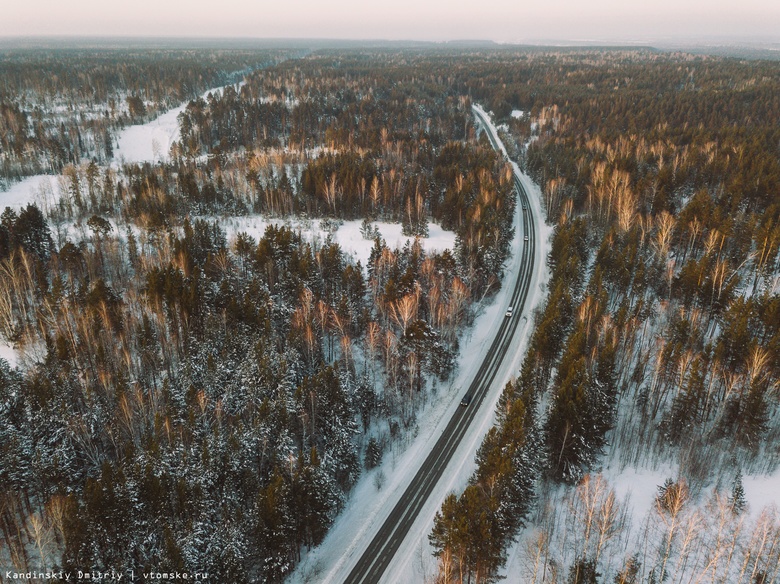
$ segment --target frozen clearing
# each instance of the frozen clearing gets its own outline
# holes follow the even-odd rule
[[[171,144],[179,138],[178,115],[186,109],[187,102],[147,123],[124,128],[116,137],[118,145],[114,150],[114,164],[123,162],[127,163],[160,162],[168,159]],[[0,191],[0,212],[7,207],[19,209],[30,203],[36,203],[44,212],[60,198],[59,175],[34,175],[24,179],[6,191]],[[210,94],[220,94],[226,86],[209,90],[203,94],[204,99]]]
[[[130,126],[122,130],[117,137],[117,146],[114,150],[114,159],[120,162],[133,163],[154,162],[168,159],[171,144],[179,138],[178,115],[186,109],[186,104],[169,111],[150,122],[145,124]]]
[[[343,582],[399,499],[459,405],[462,395],[476,374],[503,319],[512,290],[505,284],[489,304],[481,306],[473,327],[461,335],[459,367],[453,379],[436,389],[436,393],[418,414],[414,437],[404,452],[396,452],[396,446],[386,454],[380,467],[364,473],[351,494],[346,506],[319,547],[307,553],[289,579],[291,583],[324,583],[337,584]],[[381,582],[423,582],[435,575],[436,565],[428,540],[434,517],[446,495],[451,491],[461,492],[475,468],[474,456],[484,436],[494,423],[495,407],[504,384],[514,377],[520,366],[532,323],[524,316],[518,314],[516,318],[524,318],[513,339],[514,349],[505,360],[478,414],[445,472],[383,577]],[[541,223],[537,228],[536,255],[526,314],[541,302],[549,275],[546,263],[552,229]],[[520,216],[522,209],[518,204],[514,222],[515,236],[503,281],[514,283],[521,268],[520,253],[524,241]],[[537,219],[542,217],[540,191],[526,175],[518,174],[527,190],[532,211]],[[373,480],[380,472],[386,477],[384,486],[378,491]]]
[[[628,467],[617,473],[608,468],[603,471],[603,475],[614,489],[619,498],[624,498],[631,507],[631,515],[635,526],[639,525],[649,512],[653,512],[658,489],[668,478],[675,479],[679,477],[678,469],[667,463],[655,469]],[[746,475],[742,477],[743,486],[745,493],[745,497],[749,504],[749,512],[755,518],[765,506],[778,505],[778,498],[780,494],[780,469],[771,475],[766,476]],[[720,488],[728,492],[731,487],[729,482]],[[705,489],[705,493],[711,492],[711,488]],[[704,501],[707,497],[702,497],[700,503]]]
[[[7,191],[0,191],[0,212],[8,207],[18,210],[30,203],[35,203],[44,211],[59,199],[60,195],[59,182],[59,176],[51,175],[35,175],[26,178],[15,184]]]
[[[323,227],[320,220],[291,219],[271,219],[259,216],[221,218],[216,220],[226,232],[229,241],[235,238],[237,234],[243,232],[251,236],[257,241],[261,238],[269,225],[286,226],[296,231],[300,231],[302,235],[310,240],[316,239],[323,243],[329,234]],[[362,220],[342,221],[332,236],[333,241],[339,244],[343,251],[366,267],[374,242],[364,238],[361,232]],[[429,237],[419,239],[423,247],[430,252],[440,252],[446,249],[454,250],[456,236],[454,232],[445,230],[435,223],[428,223]],[[415,238],[403,235],[401,224],[376,222],[371,225],[376,227],[387,244],[391,249],[400,248]]]
[[[118,162],[132,163],[157,162],[168,160],[171,145],[180,138],[179,132],[178,117],[186,108],[189,102],[185,103],[161,115],[152,121],[145,124],[130,126],[122,130],[117,137],[117,146],[114,150],[114,160]],[[208,90],[202,96],[205,100],[209,94],[219,95],[227,86]],[[243,82],[237,85],[239,87]]]
[[[0,340],[0,359],[6,360],[11,367],[17,367],[19,359],[19,354],[8,342]]]
[[[773,505],[777,506],[780,502],[780,468],[771,475],[759,476],[747,475],[742,477],[744,492],[749,505],[749,510],[752,516],[757,516],[764,507]]]

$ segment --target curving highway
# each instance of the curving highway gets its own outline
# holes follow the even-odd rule
[[[503,319],[486,357],[466,393],[474,397],[468,406],[458,408],[435,445],[394,508],[346,579],[346,584],[369,583],[378,583],[451,459],[488,392],[510,347],[515,332],[526,311],[526,302],[529,294],[536,252],[536,219],[532,213],[527,194],[519,178],[515,175],[514,182],[520,203],[523,244],[521,252],[522,262],[508,306],[514,307],[514,315]],[[475,108],[474,112],[489,138],[494,149],[501,150],[498,140],[491,132],[482,112]]]

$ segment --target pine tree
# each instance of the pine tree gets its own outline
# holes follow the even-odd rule
[[[641,565],[638,559],[638,555],[634,555],[627,560],[624,568],[614,577],[614,584],[639,584],[639,576]]]
[[[382,457],[382,451],[378,444],[376,438],[370,438],[366,448],[365,459],[365,465],[366,469],[371,469],[379,465]]]
[[[567,584],[599,584],[599,579],[601,575],[597,570],[596,564],[594,560],[590,560],[580,557],[570,569]]]
[[[552,408],[545,427],[545,431],[550,470],[554,478],[574,483],[580,478],[584,467],[593,460],[594,446],[591,440],[593,427],[587,392],[588,376],[584,356],[575,362],[566,373],[555,396]]]
[[[732,484],[732,489],[728,499],[729,505],[734,515],[740,515],[747,509],[747,501],[746,499],[742,481],[742,474],[738,470]]]
[[[449,576],[458,572],[462,582],[466,568],[468,537],[466,521],[461,510],[458,498],[454,493],[450,493],[445,499],[440,510],[436,512],[433,529],[429,535],[429,540],[434,552],[434,556],[439,558],[441,571],[447,581],[451,580]]]

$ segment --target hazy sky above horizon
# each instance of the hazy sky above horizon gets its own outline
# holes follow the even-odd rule
[[[532,2],[517,0],[449,0],[395,0],[377,3],[358,0],[274,0],[135,0],[131,2],[114,2],[103,0],[0,0],[0,36],[36,36],[59,35],[96,36],[177,36],[423,40],[487,39],[502,42],[553,40],[640,41],[666,39],[738,38],[744,40],[780,41],[780,2],[775,0],[656,0],[641,3],[616,0],[547,0]]]

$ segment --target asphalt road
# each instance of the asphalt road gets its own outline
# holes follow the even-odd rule
[[[535,223],[527,195],[519,179],[515,175],[514,180],[522,215],[522,236],[528,236],[528,240],[523,241],[521,267],[508,306],[514,306],[514,315],[503,319],[486,357],[467,391],[473,398],[470,405],[459,407],[404,493],[346,579],[346,584],[369,583],[378,583],[448,464],[479,409],[500,368],[501,364],[511,345],[511,340],[523,316],[527,316],[526,307],[534,265],[536,240]],[[494,148],[498,151],[498,146],[490,132],[485,130]]]

